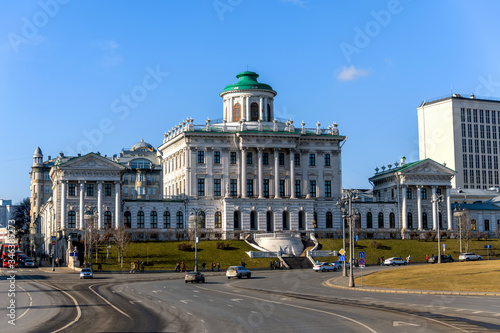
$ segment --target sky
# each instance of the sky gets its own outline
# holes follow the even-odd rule
[[[10,199],[16,203],[29,196],[29,173],[36,147],[41,147],[45,161],[48,156],[85,154],[91,151],[111,156],[143,139],[156,147],[161,146],[163,134],[187,118],[192,117],[195,124],[222,117],[222,100],[219,95],[226,85],[237,82],[235,75],[248,69],[260,74],[259,81],[271,85],[278,94],[275,98],[275,117],[293,119],[297,128],[303,120],[308,128],[314,128],[318,120],[324,128],[336,121],[341,135],[348,136],[342,150],[342,183],[344,188],[371,188],[369,180],[377,166],[392,164],[405,156],[409,162],[418,160],[418,138],[417,107],[425,100],[455,93],[488,97],[500,97],[500,69],[498,65],[500,27],[497,23],[500,1],[425,1],[395,0],[373,1],[281,0],[129,1],[25,0],[0,2],[0,199]]]

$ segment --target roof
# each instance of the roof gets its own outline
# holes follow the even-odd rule
[[[457,203],[453,203],[452,202],[451,207],[452,210],[457,209],[463,209],[471,211],[476,210],[495,210],[500,211],[500,207],[496,205],[489,203],[477,203],[469,204]]]
[[[442,167],[448,169],[451,173],[457,173],[455,171],[433,160],[429,158],[425,158],[427,159],[419,160],[414,162],[408,163],[406,163],[397,167],[388,169],[384,171],[376,173],[375,176],[371,177],[370,179],[377,177],[381,175],[394,173],[398,172],[402,172],[411,168],[419,164],[426,162],[432,162],[437,164]]]
[[[42,151],[41,151],[40,147],[37,147],[35,151],[33,156],[36,157],[43,157]]]
[[[276,91],[274,91],[270,85],[258,82],[257,79],[259,76],[257,73],[249,71],[244,71],[235,76],[239,79],[237,83],[228,85],[224,88],[223,92],[238,90],[246,90],[250,89],[263,90],[268,90],[272,92],[276,95]]]
[[[151,151],[151,152],[155,150],[153,146],[150,144],[146,142],[142,139],[141,140],[141,141],[137,143],[133,146],[131,150],[134,151],[138,150],[139,149],[145,149]]]

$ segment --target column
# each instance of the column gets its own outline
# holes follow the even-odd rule
[[[241,196],[242,198],[246,198],[246,148],[241,148]]]
[[[187,195],[197,195],[197,188],[196,190],[197,182],[196,178],[197,168],[197,164],[196,157],[193,157],[193,154],[196,154],[196,147],[190,147],[189,155],[190,175],[190,182]]]
[[[422,216],[421,207],[421,191],[422,187],[423,186],[419,185],[417,187],[417,210],[418,218],[417,216],[418,224],[418,230],[422,230],[423,226]]]
[[[317,191],[317,197],[319,198],[324,197],[324,187],[325,189],[324,178],[325,167],[324,158],[325,152],[323,151],[318,151],[318,154],[321,154],[322,158],[321,168],[318,168],[318,172],[317,185],[316,187]],[[330,163],[332,163],[332,159],[330,159]]]
[[[291,190],[290,194],[290,198],[292,199],[296,198],[295,195],[294,187],[295,177],[294,158],[295,150],[291,149],[290,150],[290,190]]]
[[[234,122],[233,113],[233,108],[234,102],[233,97],[230,97],[230,103],[229,112],[230,112],[228,116],[228,122]]]
[[[120,196],[121,192],[120,188],[120,184],[117,180],[117,182],[115,182],[115,228],[120,228],[121,226],[120,220],[121,214]]]
[[[251,120],[250,111],[250,104],[249,102],[250,96],[246,96],[246,111],[245,109],[246,116],[246,120],[249,121]]]
[[[453,221],[452,216],[451,203],[450,188],[447,187],[446,190],[446,202],[447,216],[448,226],[448,230],[453,230]]]
[[[79,217],[79,227],[80,229],[84,229],[84,186],[85,182],[84,181],[80,181],[79,183],[80,187],[80,198]]]
[[[407,198],[407,192],[406,194],[407,188],[408,187],[404,186],[402,188],[402,208],[401,215],[402,225],[402,229],[405,230],[407,229],[407,211],[406,213],[407,207],[406,209],[407,203],[406,204]]]
[[[279,172],[279,149],[274,149],[274,163],[275,173],[274,171],[275,179],[275,199],[276,199],[280,198],[279,193],[280,195],[279,188],[279,183],[280,179]]]
[[[222,160],[223,174],[223,179],[221,183],[221,194],[224,196],[229,196],[229,190],[230,176],[229,172],[230,158],[230,153],[229,148],[225,147],[223,148],[222,149],[222,157],[221,155]]]
[[[432,206],[432,212],[433,226],[433,230],[436,230],[437,228],[437,202],[434,202],[434,201],[436,194],[436,188],[434,185],[432,188],[432,194],[431,198]]]
[[[102,211],[102,182],[98,182],[98,196],[97,200],[98,210],[98,229],[102,229],[103,228]]]
[[[65,229],[66,227],[66,181],[61,181],[61,223],[60,227],[61,229]]]
[[[306,198],[310,198],[310,184],[308,174],[309,169],[308,152],[307,150],[300,150],[300,158],[301,162],[300,163],[302,170],[303,177],[302,178],[304,183],[302,186],[303,190],[304,188],[304,193],[306,197]],[[318,156],[316,156],[316,162],[319,162]],[[303,158],[301,157],[305,156],[305,162]]]
[[[205,195],[208,196],[213,196],[213,179],[214,179],[212,170],[213,162],[213,149],[210,147],[205,147],[206,171],[207,169],[207,171],[205,179]]]
[[[246,109],[245,111],[246,104],[246,100],[245,96],[242,96],[241,99],[241,119],[243,120],[247,120],[246,115]]]
[[[264,121],[264,115],[263,102],[263,98],[261,95],[259,103],[260,106],[259,111],[260,112],[259,117],[260,120]]]
[[[257,179],[258,183],[259,198],[262,199],[263,197],[263,164],[262,160],[263,148],[258,148],[258,181]]]

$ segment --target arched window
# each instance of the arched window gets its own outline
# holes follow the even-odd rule
[[[105,227],[109,229],[112,227],[112,213],[110,211],[106,211],[105,213],[104,211],[104,219]]]
[[[266,231],[271,232],[274,230],[273,225],[273,215],[272,211],[268,211],[266,214]]]
[[[271,121],[273,120],[271,116],[271,108],[270,104],[267,104],[267,121]]]
[[[285,230],[289,230],[289,213],[287,211],[283,211],[282,218],[282,229]]]
[[[143,211],[139,211],[137,214],[137,228],[144,228],[144,224],[145,216]]]
[[[253,230],[257,230],[257,213],[256,211],[252,211],[250,215],[250,229]]]
[[[390,222],[390,228],[394,228],[396,227],[395,224],[395,215],[392,211],[389,216]]]
[[[131,213],[128,211],[127,210],[124,214],[124,227],[127,228],[131,228]]]
[[[240,213],[239,211],[235,211],[233,217],[233,226],[235,230],[239,229],[241,228],[240,221]]]
[[[150,228],[158,228],[158,218],[157,213],[156,211],[152,211],[150,214]]]
[[[137,159],[131,160],[129,164],[132,169],[150,169],[152,165],[151,161],[150,161],[146,159],[139,159],[141,158]]]
[[[326,228],[333,228],[333,216],[331,212],[327,212],[326,215]]]
[[[299,225],[299,230],[305,230],[305,213],[304,211],[300,211],[298,215]]]
[[[314,212],[313,215],[313,219],[314,219],[313,223],[313,227],[315,228],[319,227],[317,225],[317,221],[318,217],[317,212]]]
[[[423,229],[428,229],[428,217],[426,212],[425,211],[422,215],[422,219]]]
[[[258,121],[259,119],[259,108],[258,104],[254,102],[255,103],[251,103],[251,116],[250,114],[251,119],[249,120],[254,121]]]
[[[214,224],[215,228],[222,228],[222,215],[220,211],[216,211],[214,217]]]
[[[236,103],[233,108],[233,121],[239,121],[241,118],[241,105],[238,103]]]
[[[170,213],[169,211],[165,211],[163,214],[163,227],[166,228],[171,228],[171,218]]]
[[[365,227],[369,228],[373,228],[373,217],[371,212],[368,212],[367,215],[367,226]]]
[[[183,228],[183,213],[180,211],[179,210],[176,214],[176,228],[180,229]]]
[[[382,212],[381,211],[378,215],[378,228],[384,228],[384,216]]]
[[[205,212],[201,211],[199,212],[198,221],[198,228],[201,229],[205,229],[206,227],[206,219]]]
[[[76,212],[71,210],[71,211],[68,212],[68,228],[76,228]]]
[[[413,224],[412,213],[410,212],[408,212],[407,217],[407,223],[408,229],[413,229]]]

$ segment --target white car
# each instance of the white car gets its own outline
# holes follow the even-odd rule
[[[459,261],[465,261],[478,260],[482,260],[482,257],[473,253],[463,253],[459,255]]]
[[[335,263],[321,262],[319,263],[318,263],[313,266],[313,270],[317,272],[322,271],[320,272],[333,271],[337,271],[337,266]]]
[[[249,280],[251,277],[251,271],[242,266],[231,266],[227,269],[226,273],[226,277],[229,279],[232,277],[236,277],[239,279],[240,279],[244,276],[246,276]]]
[[[383,265],[389,266],[390,265],[394,266],[397,265],[405,265],[407,264],[406,260],[404,260],[400,257],[390,257],[392,258],[385,259]]]
[[[91,278],[93,278],[93,271],[89,268],[82,268],[81,272],[80,273],[80,279]]]
[[[24,264],[25,267],[35,267],[35,265],[33,259],[29,258],[26,258]]]
[[[335,263],[337,267],[338,270],[342,270],[343,264],[344,266],[344,261],[342,261],[338,260],[340,261],[336,261],[332,262]],[[346,269],[349,269],[350,268],[350,264],[349,262],[345,262]]]

